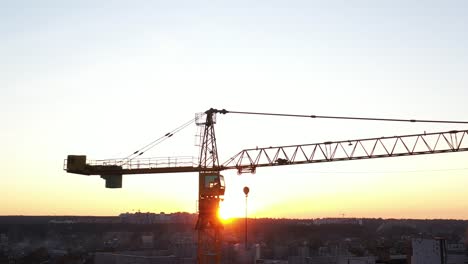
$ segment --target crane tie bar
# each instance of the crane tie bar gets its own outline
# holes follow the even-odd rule
[[[254,112],[234,111],[230,111],[225,109],[219,110],[211,108],[210,110],[206,111],[206,113],[218,113],[223,114],[230,113],[237,114],[260,115],[276,116],[287,117],[299,117],[312,118],[335,119],[350,120],[373,121],[379,121],[402,122],[410,122],[414,123],[418,122],[423,123],[434,123],[457,124],[468,124],[468,121],[446,120],[434,120],[412,119],[385,118],[363,117],[358,117],[336,116],[314,115],[285,114],[277,113]]]

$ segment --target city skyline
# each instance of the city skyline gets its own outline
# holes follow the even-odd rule
[[[468,93],[467,4],[462,1],[426,1],[379,3],[360,1],[352,3],[309,1],[280,2],[272,1],[220,3],[180,1],[170,2],[85,1],[65,3],[50,0],[37,3],[32,1],[1,3],[0,13],[1,55],[0,138],[3,194],[0,199],[0,215],[114,215],[127,211],[196,212],[198,177],[196,173],[124,176],[122,189],[107,190],[99,177],[68,174],[61,167],[68,154],[86,155],[91,159],[122,158],[211,107],[230,110],[301,114],[417,119],[468,120],[468,110],[464,106]],[[315,218],[345,215],[351,217],[468,219],[468,201],[465,188],[468,184],[466,152],[386,159],[323,163],[258,169],[256,174],[237,175],[236,171],[224,171],[227,188],[223,206],[229,216],[244,216],[244,185],[252,188],[248,199],[249,217]],[[246,148],[262,147],[467,129],[467,125],[394,123],[378,123],[359,121],[317,120],[227,115],[217,115],[216,132],[220,161],[224,161]],[[193,124],[142,157],[197,156],[196,137],[197,127]]]

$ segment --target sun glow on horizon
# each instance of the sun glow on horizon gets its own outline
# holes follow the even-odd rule
[[[224,201],[220,203],[220,207],[218,213],[218,214],[220,218],[223,222],[229,222],[231,219],[236,218],[244,217],[245,212],[245,208],[242,208],[242,206],[237,205],[231,201]]]

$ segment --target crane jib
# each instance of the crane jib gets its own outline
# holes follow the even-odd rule
[[[67,172],[88,175],[115,175],[138,174],[178,173],[187,172],[216,171],[235,169],[240,173],[255,172],[257,167],[262,167],[339,161],[420,155],[468,151],[468,130],[453,130],[444,132],[415,134],[410,135],[337,141],[331,141],[320,143],[246,149],[241,151],[221,165],[203,168],[187,158],[168,158],[164,161],[149,159],[136,159],[129,162],[117,159],[113,160],[87,161],[85,155],[71,155],[65,160],[64,168]]]

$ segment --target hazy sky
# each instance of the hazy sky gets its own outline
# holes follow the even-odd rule
[[[142,175],[124,176],[124,188],[116,190],[105,189],[101,178],[67,174],[61,168],[67,154],[85,154],[94,159],[123,157],[211,107],[233,110],[305,114],[364,116],[428,119],[468,120],[466,101],[468,97],[468,5],[466,1],[109,1],[31,1],[3,1],[0,5],[0,164],[2,183],[0,214],[113,215],[128,211],[195,211],[198,178],[196,174]],[[236,214],[243,214],[244,198],[242,188],[247,184],[251,190],[249,203],[252,217],[335,217],[342,214],[357,217],[445,218],[468,218],[468,179],[467,152],[392,159],[341,162],[259,169],[255,175],[236,175],[235,171],[225,171],[227,186],[225,206]],[[397,124],[224,115],[219,117],[216,128],[221,162],[247,147],[306,143],[468,128],[460,125]],[[182,156],[196,154],[195,140],[196,126],[191,126],[146,156]]]

